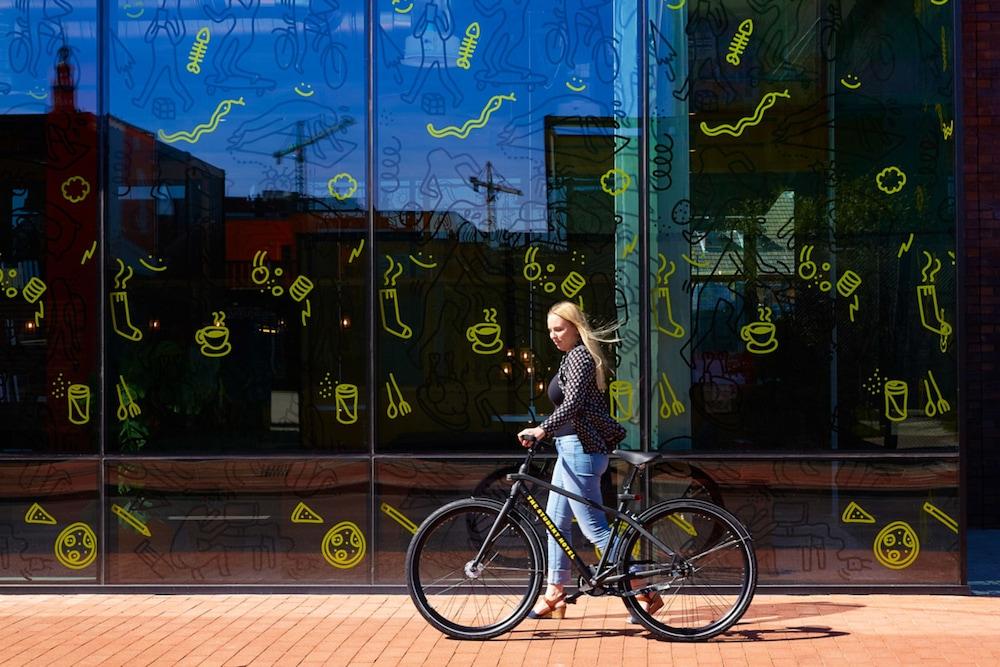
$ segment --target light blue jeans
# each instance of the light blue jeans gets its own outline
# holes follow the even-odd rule
[[[602,499],[600,481],[609,464],[609,457],[605,454],[590,454],[584,452],[579,438],[575,435],[554,438],[558,455],[551,481],[553,485],[600,503]],[[545,510],[560,533],[571,543],[572,519],[574,515],[583,534],[592,544],[603,549],[607,543],[610,533],[606,515],[602,511],[550,491]],[[572,577],[569,559],[552,535],[548,534],[547,544],[548,560],[548,584],[569,584]]]

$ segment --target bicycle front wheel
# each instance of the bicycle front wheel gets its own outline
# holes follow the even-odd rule
[[[497,533],[484,550],[484,557],[477,566],[474,561],[500,515],[502,505],[491,501],[470,499],[450,503],[427,518],[412,540],[406,556],[406,581],[411,598],[421,615],[438,630],[456,639],[488,639],[509,631],[525,617],[541,589],[543,577],[543,559],[539,538],[521,517],[512,512],[499,524]]]
[[[662,503],[648,510],[640,519],[641,526],[671,551],[669,552],[638,531],[630,530],[620,547],[618,562],[625,577],[621,585],[625,603],[634,617],[654,634],[667,639],[687,641],[705,640],[726,631],[740,619],[750,604],[756,587],[757,567],[750,535],[744,526],[727,511],[704,501],[679,499]],[[634,594],[652,598],[647,611]]]

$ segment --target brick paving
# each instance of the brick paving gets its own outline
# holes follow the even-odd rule
[[[887,595],[831,595],[785,596],[758,594],[742,622],[726,635],[706,643],[689,644],[654,641],[643,630],[628,624],[624,606],[614,598],[586,598],[569,608],[565,621],[526,621],[508,635],[486,642],[456,642],[429,628],[404,595],[82,595],[0,595],[0,665],[295,665],[506,666],[615,665],[641,666],[766,665],[781,667],[817,665],[1000,665],[1000,597]]]

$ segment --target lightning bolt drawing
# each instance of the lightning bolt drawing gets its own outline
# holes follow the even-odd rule
[[[851,322],[855,322],[855,315],[859,307],[859,303],[857,294],[855,294],[852,302],[849,307],[849,317]]]
[[[365,240],[363,238],[359,244],[357,248],[353,248],[349,256],[349,263],[353,263],[356,258],[360,256],[365,244]]]
[[[311,315],[311,304],[307,298],[305,302],[305,307],[301,314],[301,321],[303,326],[306,326],[306,321]]]
[[[636,250],[639,238],[637,234],[634,239],[630,242],[625,244],[624,249],[623,255],[623,259],[629,257],[627,256]]]
[[[92,258],[96,250],[97,244],[96,239],[92,244],[92,245],[89,249],[84,251],[80,264],[83,265],[90,259]]]
[[[38,311],[36,311],[34,319],[36,328],[40,326],[40,320],[44,318],[44,304],[41,300],[38,303]]]
[[[897,254],[897,258],[901,258],[910,248],[914,239],[914,234],[910,233],[908,240],[902,243]]]

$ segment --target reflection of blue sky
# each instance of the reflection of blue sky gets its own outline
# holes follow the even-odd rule
[[[493,163],[496,178],[524,191],[524,197],[499,197],[497,210],[502,224],[545,220],[545,116],[610,116],[614,112],[609,63],[601,67],[599,44],[613,47],[611,4],[582,0],[543,0],[536,2],[417,0],[406,14],[380,8],[375,36],[376,164],[380,209],[482,208],[485,196],[467,184],[470,176],[484,177],[486,161]],[[118,0],[110,3],[108,113],[152,133],[188,132],[209,121],[221,101],[243,99],[194,143],[176,141],[172,145],[226,171],[228,196],[256,195],[266,190],[295,190],[295,156],[273,157],[303,139],[311,144],[305,150],[307,193],[327,197],[327,180],[344,171],[360,182],[354,198],[364,202],[367,134],[367,38],[362,0],[293,0],[272,2],[231,0]],[[78,48],[75,54],[80,67],[79,106],[96,112],[96,3],[33,0],[26,15],[35,35],[52,33],[56,24]],[[0,48],[0,100],[8,113],[46,112],[50,99],[35,99],[27,94],[50,95],[51,67],[15,73],[9,48]],[[492,96],[513,94],[517,101],[504,101],[482,129],[473,129],[466,139],[432,137],[425,128],[457,126],[478,117]],[[467,27],[476,20],[482,32],[467,71],[454,64]],[[190,51],[201,28],[209,28],[212,36],[199,74],[186,71]],[[19,10],[0,8],[0,28],[6,35],[18,31]],[[556,8],[584,17],[573,25],[557,16]],[[330,134],[350,116],[356,123]]]

